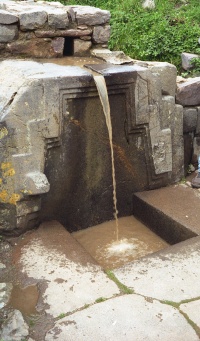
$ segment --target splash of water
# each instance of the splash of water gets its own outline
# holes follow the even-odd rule
[[[116,188],[115,167],[114,162],[114,158],[112,132],[112,127],[110,111],[110,107],[106,83],[104,77],[101,75],[96,76],[95,74],[94,79],[98,92],[99,96],[102,106],[105,117],[107,127],[108,131],[110,145],[111,155],[112,170],[113,190],[113,194],[114,212],[114,216],[116,223],[116,239],[118,242],[119,236],[118,216],[117,203]]]

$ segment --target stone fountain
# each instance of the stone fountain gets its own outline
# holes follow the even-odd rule
[[[0,69],[0,229],[7,233],[20,233],[37,225],[42,221],[55,219],[59,221],[71,232],[100,223],[113,218],[111,166],[108,135],[105,120],[95,84],[90,69],[100,73],[105,77],[110,101],[117,188],[117,195],[119,216],[132,215],[132,194],[139,191],[162,187],[180,180],[183,174],[183,151],[182,106],[175,104],[176,70],[174,66],[166,63],[136,63],[128,58],[128,64],[116,65],[120,58],[106,48],[109,35],[109,12],[82,6],[65,6],[42,2],[1,1],[0,17],[1,61]],[[90,56],[96,54],[96,64],[88,65],[85,69],[75,66],[61,66],[48,62],[16,59],[16,55],[28,57],[61,57],[65,55],[82,56]]]

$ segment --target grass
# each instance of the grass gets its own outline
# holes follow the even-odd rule
[[[117,285],[120,290],[121,293],[126,294],[133,294],[134,292],[134,291],[123,284],[118,280],[112,271],[108,270],[105,271],[105,272],[109,278],[111,280]]]
[[[110,50],[121,50],[134,59],[164,61],[174,63],[181,72],[181,53],[186,52],[200,54],[200,46],[198,42],[200,35],[200,25],[199,21],[200,15],[200,9],[199,0],[155,0],[156,5],[155,9],[143,9],[141,5],[142,0],[61,0],[61,2],[67,5],[73,4],[82,5],[88,5],[111,11],[111,23],[112,31],[109,46]]]

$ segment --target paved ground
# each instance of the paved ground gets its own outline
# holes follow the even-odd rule
[[[3,325],[1,339],[5,341],[31,340],[38,341],[51,341],[55,340],[64,341],[151,341],[187,341],[200,340],[200,235],[153,254],[142,258],[115,270],[105,273],[86,252],[58,222],[49,222],[44,224],[38,229],[14,241],[13,261],[17,269],[18,277],[21,286],[36,284],[39,292],[39,298],[37,304],[37,313],[32,318],[32,323],[30,323],[30,316],[25,318],[28,328],[29,335],[25,337],[18,331],[18,335],[6,336],[6,321]],[[190,203],[180,211],[180,215],[190,216]],[[198,191],[190,188],[190,201],[199,196]],[[196,206],[196,214],[200,219],[199,200],[191,202]],[[177,198],[184,187],[178,185],[173,195],[177,192]],[[160,196],[162,190],[157,191]],[[176,196],[172,199],[176,203]],[[172,201],[167,204],[173,205]]]

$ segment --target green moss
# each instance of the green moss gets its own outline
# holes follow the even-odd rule
[[[133,294],[134,292],[134,291],[123,284],[118,280],[112,271],[108,270],[105,271],[105,272],[109,278],[111,280],[117,285],[120,290],[121,293],[126,294]]]

